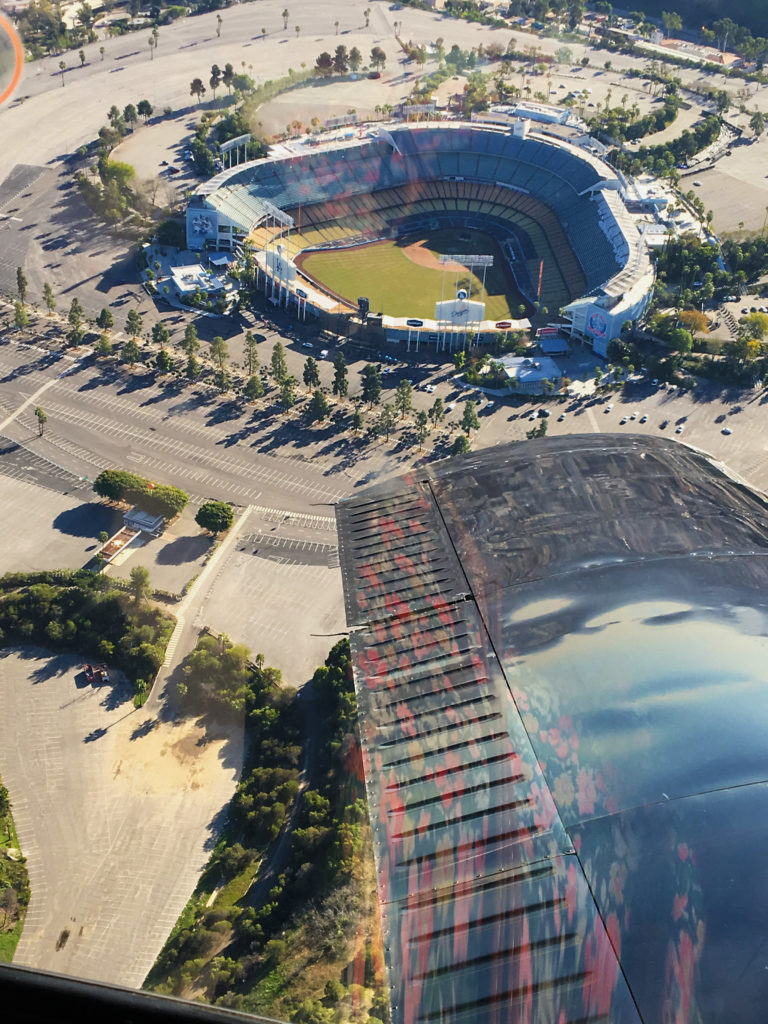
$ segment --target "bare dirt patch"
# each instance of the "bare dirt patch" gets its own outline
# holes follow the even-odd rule
[[[425,240],[420,240],[403,247],[403,253],[409,260],[415,264],[423,267],[440,271],[444,270],[461,272],[466,269],[463,265],[453,261],[446,263],[440,263],[437,255],[427,247]]]

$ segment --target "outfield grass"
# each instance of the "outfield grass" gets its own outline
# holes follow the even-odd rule
[[[436,302],[453,298],[456,279],[455,271],[444,272],[415,264],[404,253],[405,246],[421,240],[434,253],[486,253],[494,255],[495,263],[486,273],[486,318],[492,320],[517,318],[522,298],[512,286],[499,264],[503,258],[496,242],[484,233],[464,230],[460,232],[442,230],[426,235],[412,236],[395,241],[388,241],[346,250],[332,250],[307,254],[301,261],[301,269],[333,292],[356,305],[359,296],[368,296],[372,312],[382,312],[390,316],[433,318]],[[482,271],[459,275],[459,287],[471,285],[471,299],[481,300]]]

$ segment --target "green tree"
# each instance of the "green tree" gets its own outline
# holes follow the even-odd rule
[[[141,353],[138,345],[134,338],[130,338],[124,345],[122,349],[122,359],[130,366],[134,365],[141,358]]]
[[[460,350],[455,353],[453,358],[454,360],[454,365],[457,371],[463,370],[465,365],[466,359],[466,355],[464,351]]]
[[[38,426],[38,432],[41,437],[44,433],[45,425],[47,421],[47,415],[41,407],[37,406],[34,411],[34,414],[37,420]]]
[[[196,96],[198,103],[199,104],[206,91],[206,87],[200,78],[196,77],[192,81],[190,85],[190,95]]]
[[[290,15],[289,11],[286,7],[281,14],[284,21],[284,30],[287,29],[287,25]]]
[[[428,433],[428,418],[427,413],[423,410],[419,410],[416,415],[416,431],[420,450],[422,449]]]
[[[308,356],[305,362],[303,372],[303,381],[308,391],[319,388],[320,384],[320,378],[318,364],[312,356]]]
[[[374,364],[367,363],[361,372],[362,382],[362,396],[364,401],[368,402],[370,408],[379,403],[382,391],[382,383],[380,371]]]
[[[80,326],[72,326],[66,336],[67,345],[70,347],[77,347],[83,342],[85,335],[85,330]]]
[[[136,107],[132,103],[128,103],[124,109],[123,114],[123,119],[128,126],[132,129],[134,125],[138,122],[138,112]]]
[[[158,321],[153,325],[151,335],[153,342],[162,348],[164,348],[168,343],[170,339],[170,332],[162,321]]]
[[[231,94],[231,90],[235,75],[234,69],[232,63],[227,63],[222,73],[222,82],[227,89],[229,94]]]
[[[84,310],[78,299],[74,297],[71,302],[68,314],[68,322],[71,327],[81,327],[84,314]]]
[[[163,374],[170,373],[173,369],[174,363],[173,359],[166,349],[161,348],[158,352],[155,358],[155,364],[160,373]]]
[[[359,408],[355,407],[351,417],[351,426],[356,436],[362,428],[363,420],[361,412]]]
[[[661,15],[661,19],[665,30],[665,33],[668,37],[672,32],[679,32],[682,28],[682,20],[680,15],[674,12],[668,12],[664,11]]]
[[[217,64],[214,64],[211,69],[211,73],[209,81],[209,84],[212,90],[214,101],[216,97],[216,90],[221,83],[221,72]]]
[[[20,301],[22,305],[26,302],[27,286],[27,279],[22,267],[18,266],[16,271],[17,289]]]
[[[460,433],[455,439],[452,446],[451,451],[453,455],[464,454],[470,452],[470,443],[466,434]]]
[[[766,127],[766,115],[761,111],[756,109],[752,114],[750,118],[750,127],[753,132],[755,137],[758,138],[762,135]]]
[[[104,357],[111,356],[113,352],[113,346],[110,338],[106,333],[102,333],[97,340],[95,347],[95,353],[97,357]]]
[[[396,409],[400,414],[402,419],[412,408],[412,396],[413,390],[409,381],[404,379],[400,381],[396,389],[394,404]]]
[[[200,363],[194,354],[188,354],[185,370],[185,374],[189,380],[196,380],[200,373]]]
[[[196,355],[200,349],[200,345],[197,330],[194,324],[188,324],[185,329],[184,335],[180,346],[183,352],[187,355]]]
[[[383,407],[378,418],[378,425],[379,431],[385,434],[387,441],[396,426],[396,410],[390,403],[386,403]]]
[[[345,45],[339,45],[336,48],[333,60],[333,70],[335,74],[340,75],[346,74],[348,70],[348,54]]]
[[[245,333],[244,347],[244,351],[246,363],[246,368],[249,376],[253,376],[258,368],[259,364],[257,342],[253,333],[250,330]]]
[[[322,51],[316,59],[315,70],[318,76],[322,78],[330,78],[333,73],[333,59],[328,51]]]
[[[294,376],[286,376],[281,383],[280,388],[280,403],[286,410],[292,407],[296,402],[295,386],[296,382]]]
[[[103,330],[108,330],[112,328],[114,324],[114,319],[113,315],[109,309],[105,307],[100,312],[96,320],[96,323],[99,328]]]
[[[195,516],[195,522],[202,528],[215,535],[228,530],[232,527],[234,520],[234,510],[230,504],[218,501],[210,501],[201,506]]]
[[[52,287],[49,282],[45,281],[43,288],[43,297],[46,307],[51,314],[56,310],[56,299]]]
[[[441,398],[437,397],[429,410],[429,418],[433,426],[435,427],[444,420],[445,414],[444,404]]]
[[[278,385],[282,385],[288,376],[287,363],[286,361],[285,350],[281,342],[277,341],[273,348],[271,358],[271,373],[273,378]]]
[[[137,104],[137,112],[144,120],[146,124],[153,113],[153,106],[148,100],[144,99]]]
[[[461,428],[468,436],[472,430],[478,430],[480,425],[479,420],[477,416],[475,403],[471,401],[467,401],[465,405],[461,421]]]
[[[218,390],[222,393],[230,389],[232,384],[231,377],[227,369],[223,367],[216,370],[214,376],[214,383]]]
[[[253,375],[248,380],[244,388],[244,394],[247,399],[252,401],[263,397],[264,393],[264,387],[259,375]]]
[[[21,302],[16,302],[14,305],[14,321],[15,325],[19,330],[23,330],[29,326],[29,315]]]
[[[362,55],[359,49],[355,45],[349,52],[347,60],[349,65],[350,70],[354,73],[358,73],[357,72],[362,63]]]
[[[370,56],[370,62],[373,67],[377,69],[384,68],[386,61],[386,53],[378,46],[374,46],[371,51]]]
[[[135,309],[130,309],[127,315],[125,330],[130,337],[135,339],[141,335],[143,327],[143,320],[141,314]]]
[[[318,389],[314,393],[307,407],[307,415],[310,422],[321,421],[330,413],[330,404],[323,392]]]
[[[220,370],[223,370],[226,361],[228,357],[228,348],[222,336],[214,336],[210,344],[210,355],[217,363]]]
[[[141,604],[149,598],[152,594],[152,589],[150,581],[150,575],[148,569],[142,566],[136,566],[130,571],[129,590],[137,605]]]
[[[340,398],[345,398],[348,392],[348,373],[346,360],[343,352],[339,351],[334,360],[334,374],[332,388],[332,393]]]

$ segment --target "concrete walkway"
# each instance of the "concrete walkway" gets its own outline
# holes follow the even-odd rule
[[[177,623],[166,649],[165,659],[143,710],[146,715],[162,717],[166,719],[175,717],[176,702],[174,674],[183,660],[195,645],[198,631],[196,620],[212,587],[222,571],[246,525],[253,506],[248,506],[237,519],[198,577],[190,587],[176,611]]]

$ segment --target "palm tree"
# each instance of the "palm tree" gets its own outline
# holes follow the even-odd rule
[[[371,10],[370,8],[366,8],[363,13],[365,18],[365,28],[369,27],[369,22],[370,18]]]
[[[100,56],[102,61],[104,60],[105,50],[105,48],[102,44],[99,49]]]
[[[338,37],[339,29],[339,20],[334,21],[335,31],[335,33]]]
[[[34,413],[38,423],[39,436],[43,436],[46,420],[47,422],[47,415],[41,407],[35,407]]]
[[[60,60],[59,64],[59,68],[61,73],[61,82],[63,88],[65,83],[64,80],[64,72],[67,66],[65,60]]]
[[[217,28],[216,33],[218,38],[220,37],[221,33],[222,24],[223,20],[220,14],[217,14]]]
[[[296,38],[298,39],[300,32],[300,26],[297,24],[295,27]]]
[[[284,30],[287,29],[287,25],[290,14],[287,8],[282,11],[282,15],[284,22]]]
[[[148,45],[150,49],[151,59],[152,61],[154,56],[154,51],[155,41],[153,36],[150,36],[148,40]]]

